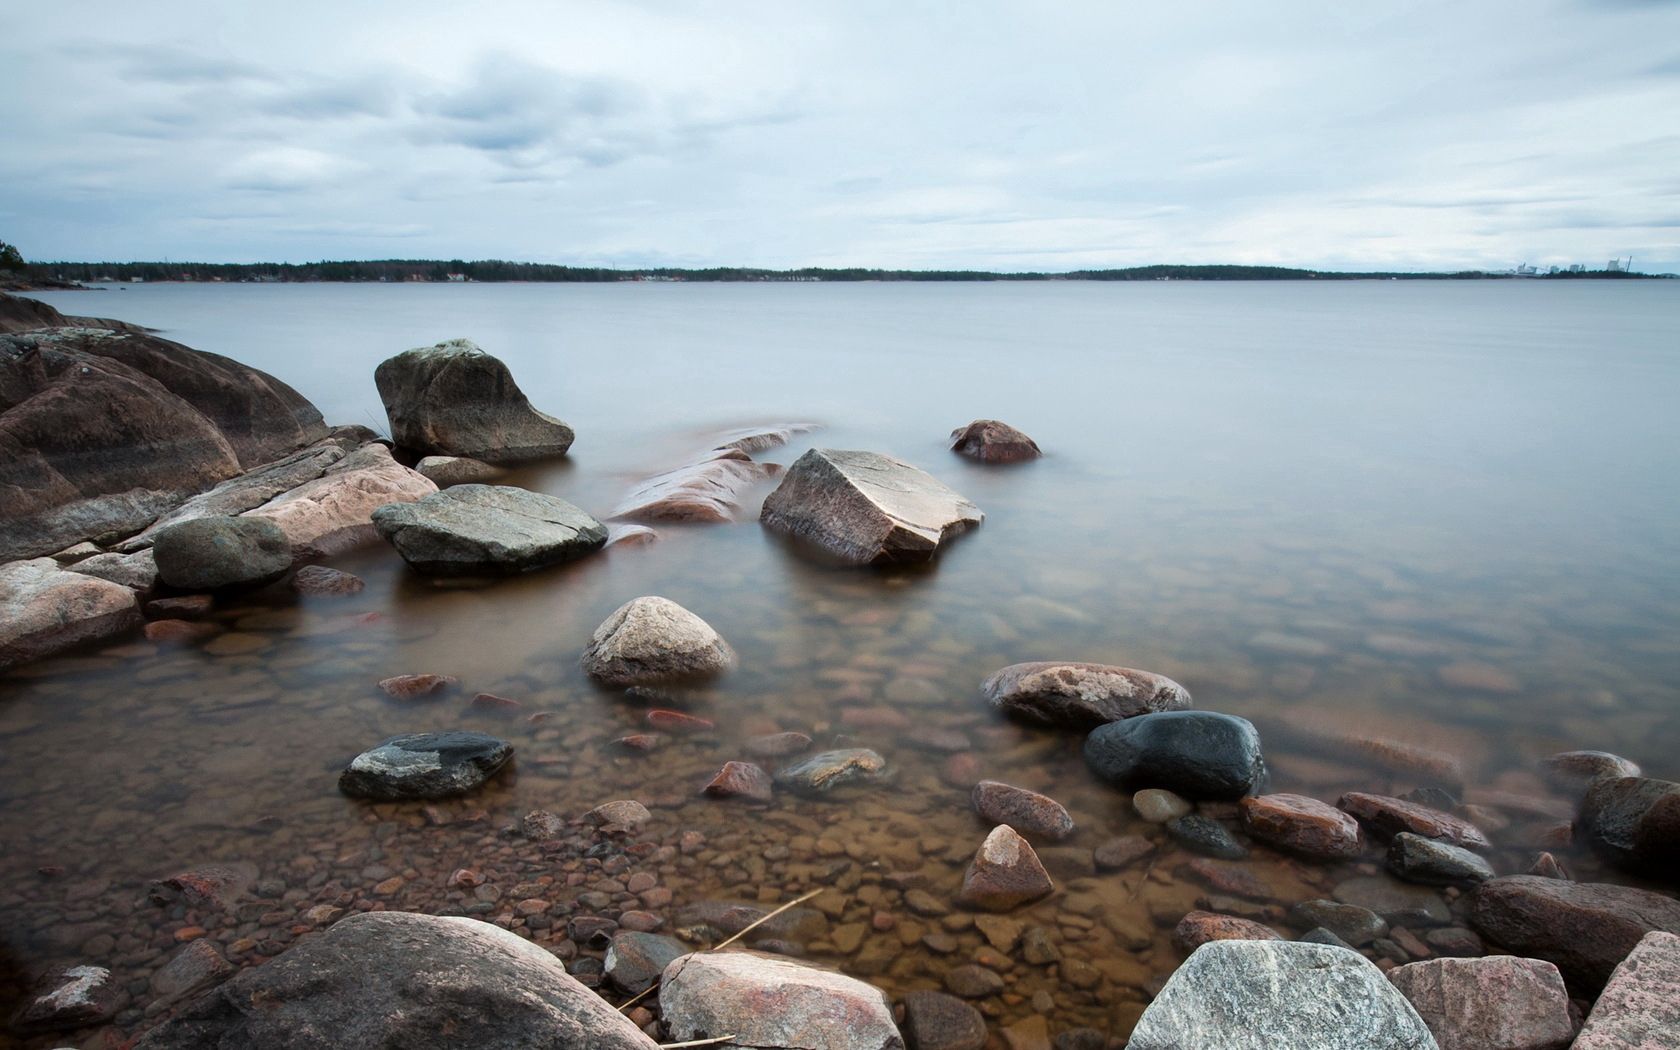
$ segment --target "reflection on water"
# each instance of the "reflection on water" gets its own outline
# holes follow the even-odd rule
[[[1083,768],[1077,737],[999,722],[980,700],[978,681],[1011,661],[1064,658],[1136,665],[1176,677],[1203,707],[1246,715],[1262,727],[1275,788],[1320,796],[1417,786],[1332,734],[1364,733],[1446,751],[1463,762],[1470,801],[1543,794],[1533,760],[1568,746],[1612,749],[1672,778],[1680,739],[1680,556],[1673,528],[1680,428],[1666,402],[1676,387],[1680,284],[793,286],[165,287],[49,297],[67,312],[119,315],[277,372],[341,421],[373,421],[372,365],[407,346],[465,334],[506,359],[535,402],[578,428],[574,458],[514,478],[602,513],[640,474],[682,461],[714,428],[811,416],[828,429],[757,458],[789,462],[811,443],[888,450],[922,466],[980,504],[988,518],[931,568],[864,573],[814,565],[753,525],[661,528],[661,541],[485,589],[435,588],[377,547],[335,561],[369,582],[356,597],[296,600],[281,588],[218,612],[225,633],[200,650],[131,643],[30,668],[0,681],[0,958],[7,973],[56,962],[109,964],[142,1010],[183,926],[199,925],[239,962],[262,958],[297,936],[316,904],[456,910],[512,919],[518,900],[586,892],[592,883],[501,829],[538,807],[570,817],[616,797],[654,806],[649,842],[702,832],[705,846],[633,857],[680,905],[708,899],[782,900],[823,885],[826,925],[804,949],[897,992],[938,985],[946,969],[982,957],[1005,969],[1008,992],[980,1004],[1005,1024],[1053,1004],[1053,1026],[1127,1032],[1154,981],[1177,965],[1170,924],[1210,895],[1277,922],[1289,902],[1322,896],[1361,865],[1310,866],[1257,849],[1245,893],[1171,850],[1122,873],[1093,874],[1088,852],[1111,837],[1153,831]],[[946,749],[965,737],[979,774],[1045,792],[1068,806],[1079,826],[1067,849],[1045,851],[1062,892],[1012,915],[1061,958],[1004,962],[970,915],[904,907],[909,887],[949,904],[983,831]],[[638,594],[665,594],[709,620],[740,653],[739,671],[682,699],[719,729],[633,756],[611,742],[641,727],[645,707],[589,685],[576,662],[589,633],[612,609]],[[515,742],[517,770],[472,798],[427,807],[366,805],[335,793],[337,769],[387,734],[477,727]],[[695,794],[749,736],[783,729],[878,749],[894,768],[891,783],[831,800],[781,798],[760,810]],[[211,861],[256,863],[258,905],[227,918],[145,902],[148,880]],[[951,456],[939,441],[953,426],[989,414],[1032,433],[1049,457],[1021,468],[984,468]],[[1521,870],[1552,816],[1489,808],[1501,872]],[[458,695],[401,703],[378,692],[377,679],[427,670],[460,677]],[[512,715],[469,709],[481,690],[521,701]],[[462,866],[487,874],[490,892],[448,888]],[[566,937],[560,922],[529,929],[546,944]]]

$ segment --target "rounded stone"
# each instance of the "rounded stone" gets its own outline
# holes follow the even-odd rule
[[[1129,718],[1097,727],[1087,738],[1083,751],[1087,763],[1098,776],[1121,787],[1161,787],[1191,799],[1237,799],[1255,790],[1265,775],[1259,735],[1250,721],[1232,715],[1199,711],[1169,711]]]
[[[356,757],[339,777],[339,789],[347,795],[378,800],[432,799],[464,794],[481,785],[507,763],[513,753],[513,745],[480,732],[448,731],[395,736]]]
[[[175,523],[156,533],[153,549],[160,579],[169,586],[180,590],[212,591],[256,587],[278,580],[291,570],[293,551],[286,533],[273,521],[259,517],[206,516]]]
[[[719,675],[734,665],[736,655],[724,639],[703,619],[671,600],[655,595],[635,598],[617,609],[595,630],[581,660],[585,672],[598,683],[617,688],[706,678]]]
[[[982,682],[981,689],[991,704],[1000,711],[1024,721],[1081,730],[1086,730],[1110,722],[1150,713],[1188,708],[1192,701],[1189,691],[1171,679],[1151,672],[1104,664],[1041,661],[1013,664],[996,671]]]
[[[1281,849],[1320,859],[1344,859],[1359,856],[1362,845],[1359,825],[1351,816],[1320,800],[1296,794],[1271,794],[1243,799],[1240,805],[1244,826],[1251,836]]]
[[[950,437],[952,450],[962,455],[987,463],[1013,463],[1039,458],[1043,454],[1032,438],[1016,428],[1000,421],[991,419],[977,419],[966,426],[952,430]]]
[[[976,812],[990,824],[1006,824],[1018,831],[1058,842],[1071,835],[1074,829],[1074,821],[1066,809],[1058,802],[1042,794],[996,781],[984,780],[975,785],[971,793],[971,802]]]

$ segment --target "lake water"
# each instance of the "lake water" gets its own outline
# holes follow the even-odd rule
[[[1013,661],[1065,659],[1127,664],[1175,677],[1203,708],[1239,713],[1260,725],[1275,788],[1334,800],[1344,790],[1405,791],[1421,782],[1381,748],[1402,743],[1455,757],[1503,873],[1524,870],[1563,805],[1533,774],[1535,760],[1562,748],[1610,749],[1674,779],[1680,765],[1680,282],[1509,282],[130,286],[120,291],[41,294],[64,312],[122,318],[270,371],[313,399],[330,421],[386,427],[371,375],[378,361],[410,347],[466,336],[506,361],[534,403],[576,427],[572,456],[512,479],[605,515],[637,478],[681,463],[736,425],[810,420],[824,429],[756,458],[788,463],[811,444],[885,451],[920,466],[980,504],[988,519],[928,569],[848,572],[815,564],[745,522],[660,529],[662,540],[486,589],[438,589],[379,546],[334,561],[369,582],[360,596],[296,601],[282,589],[218,611],[229,633],[207,649],[159,649],[143,642],[57,660],[0,680],[0,983],[15,997],[28,973],[54,962],[110,965],[131,993],[123,1031],[159,996],[151,976],[197,928],[238,962],[259,961],[308,929],[317,903],[470,912],[563,940],[567,902],[606,879],[589,860],[544,854],[501,830],[538,807],[570,818],[615,797],[646,800],[656,814],[629,861],[674,898],[661,914],[710,899],[778,902],[826,885],[804,952],[899,992],[939,985],[947,969],[981,958],[1005,974],[1007,991],[977,1002],[1000,1025],[1048,1012],[1051,1032],[1082,1025],[1124,1036],[1157,980],[1177,966],[1170,925],[1215,888],[1174,849],[1120,873],[1089,874],[1079,854],[1119,834],[1161,835],[1083,768],[1077,736],[1001,722],[978,695],[979,680]],[[1001,957],[966,914],[916,915],[900,898],[913,885],[949,902],[985,829],[925,728],[963,734],[980,774],[1052,794],[1077,820],[1054,897],[1012,915],[1056,947],[1060,963]],[[642,708],[589,686],[576,661],[590,632],[614,607],[639,594],[664,594],[709,620],[740,652],[740,670],[687,699],[719,729],[633,758],[610,743],[641,726]],[[515,743],[518,769],[473,798],[430,807],[366,806],[336,793],[336,772],[353,754],[398,731],[483,728]],[[777,728],[878,749],[894,768],[892,783],[832,800],[781,799],[760,810],[695,794],[747,738]],[[197,864],[255,864],[258,899],[226,914],[146,902],[147,882]],[[1306,865],[1258,848],[1245,868],[1263,884],[1247,906],[1289,932],[1277,908],[1320,896],[1372,864]],[[1045,459],[1009,469],[977,466],[947,451],[948,431],[977,417],[1000,417],[1036,437]],[[411,671],[458,675],[459,695],[399,704],[375,689],[377,679]],[[520,713],[498,717],[464,707],[479,690],[519,699]],[[445,880],[461,866],[484,872],[491,890],[449,889]],[[519,919],[516,902],[555,900],[555,918]],[[1566,849],[1578,874],[1627,881]],[[706,838],[688,853],[666,848],[687,830]]]

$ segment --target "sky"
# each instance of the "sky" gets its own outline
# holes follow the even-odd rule
[[[1636,270],[1680,271],[1680,0],[1125,2],[637,0],[526,3],[353,0],[252,3],[129,1],[0,5],[0,236],[34,260],[302,261],[379,258],[489,258],[609,266],[860,266],[1050,271],[1157,263],[1246,263],[1337,269],[1453,270],[1587,264],[1633,255]]]

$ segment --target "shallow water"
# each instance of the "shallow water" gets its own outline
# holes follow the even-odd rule
[[[931,726],[965,733],[981,774],[1052,794],[1075,815],[1074,848],[1152,829],[1084,770],[1077,736],[1000,722],[979,698],[978,681],[1016,660],[1069,659],[1130,664],[1176,677],[1204,707],[1248,716],[1261,726],[1275,787],[1335,799],[1344,790],[1406,790],[1420,781],[1321,737],[1342,730],[1448,751],[1463,763],[1471,801],[1494,789],[1545,797],[1532,763],[1564,747],[1611,749],[1659,776],[1680,777],[1680,558],[1676,482],[1680,477],[1680,282],[1366,282],[1323,284],[152,286],[40,296],[67,312],[119,317],[271,371],[317,402],[330,421],[384,425],[371,374],[377,361],[406,348],[464,335],[506,360],[533,401],[578,429],[572,456],[514,479],[605,514],[639,476],[675,465],[736,424],[813,419],[825,429],[756,458],[788,463],[811,444],[884,450],[922,466],[980,504],[988,520],[927,569],[883,572],[827,569],[774,540],[753,524],[661,528],[661,541],[486,589],[437,589],[378,546],[333,562],[369,581],[358,597],[296,601],[281,589],[217,613],[231,631],[206,650],[124,644],[0,678],[0,972],[12,980],[51,962],[110,963],[143,1009],[150,975],[194,923],[249,962],[290,941],[298,913],[327,898],[512,917],[519,898],[576,896],[555,858],[499,831],[536,807],[570,817],[621,796],[655,806],[648,843],[702,831],[705,847],[631,857],[682,905],[712,898],[782,901],[824,884],[828,925],[805,950],[902,993],[989,949],[967,915],[915,916],[899,898],[913,884],[948,902],[985,830],[917,730]],[[1155,980],[1177,965],[1170,924],[1214,889],[1165,847],[1153,862],[1115,874],[1059,876],[1060,893],[1011,916],[1047,932],[1063,963],[1002,962],[1009,990],[978,1005],[1005,1024],[1051,1002],[1052,1031],[1083,1024],[1124,1035]],[[590,630],[625,599],[656,592],[710,621],[740,652],[740,670],[687,699],[719,729],[631,758],[610,743],[640,725],[643,708],[590,686],[576,663]],[[366,806],[337,795],[335,773],[354,753],[395,732],[462,726],[498,733],[518,746],[517,770],[470,799],[431,807]],[[894,767],[892,783],[831,800],[780,798],[765,810],[695,795],[746,738],[774,728],[877,748]],[[146,882],[196,864],[253,861],[273,907],[237,920],[145,902]],[[980,415],[1006,419],[1036,437],[1048,457],[1016,468],[981,468],[945,450],[949,430]],[[1251,864],[1268,906],[1321,896],[1360,865],[1303,865],[1259,848]],[[1552,818],[1511,810],[1489,813],[1500,872],[1520,871]],[[378,678],[423,670],[459,676],[458,695],[397,703],[374,688]],[[463,706],[479,690],[519,699],[520,713],[495,717]],[[495,893],[445,889],[457,867],[489,873]]]

